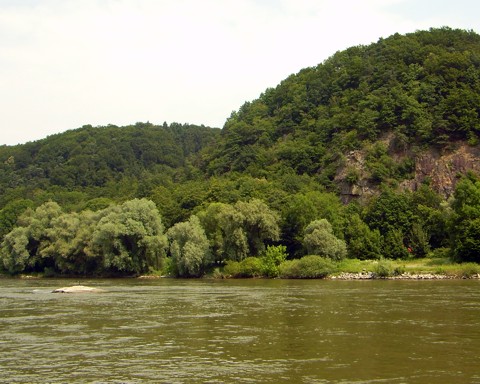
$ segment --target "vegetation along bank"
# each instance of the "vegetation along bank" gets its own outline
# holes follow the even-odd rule
[[[377,276],[403,276],[406,272],[471,278],[477,274],[480,250],[480,37],[475,32],[446,28],[394,35],[367,46],[357,46],[338,52],[316,67],[302,69],[232,113],[222,129],[177,123],[158,125],[142,122],[129,126],[83,127],[21,145],[0,147],[0,272],[7,274],[42,274],[48,276],[132,276],[149,275],[239,277],[254,276],[296,278],[317,278],[352,273],[372,272]]]

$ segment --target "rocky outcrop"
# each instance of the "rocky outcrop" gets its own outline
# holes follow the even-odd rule
[[[469,171],[480,174],[480,148],[477,146],[473,147],[463,143],[461,143],[452,148],[441,153],[431,150],[421,153],[415,157],[415,176],[413,180],[408,180],[401,184],[410,187],[407,189],[414,190],[427,180],[433,189],[445,197],[450,196],[454,191],[456,184],[461,176],[465,174]]]
[[[415,162],[414,173],[412,178],[400,182],[399,187],[403,190],[415,191],[424,183],[428,183],[434,190],[446,198],[453,194],[458,180],[469,171],[480,175],[480,146],[471,146],[464,142],[453,143],[447,148],[440,151],[432,147],[427,150],[414,153],[410,151],[399,153],[391,152],[390,156],[397,162],[401,162],[407,157],[413,157]],[[337,173],[335,181],[339,189],[343,201],[347,202],[353,199],[370,197],[378,192],[378,186],[371,182],[365,159],[366,153],[362,150],[355,150],[346,154],[344,163]],[[357,176],[357,180],[348,179],[352,172]],[[391,146],[389,142],[390,137],[383,140],[387,146]]]
[[[59,288],[52,291],[52,293],[97,293],[104,292],[104,290],[92,287],[85,286],[81,285],[74,285],[74,286]]]

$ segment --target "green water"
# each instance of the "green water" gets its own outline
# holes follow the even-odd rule
[[[51,294],[51,289],[77,283],[69,280],[5,280],[0,280],[0,382],[11,383],[356,383],[480,383],[480,282],[467,280],[451,281],[350,281],[228,280],[183,280],[165,279],[149,281],[123,279],[113,280],[84,280],[82,284],[103,288],[107,292],[96,294]]]

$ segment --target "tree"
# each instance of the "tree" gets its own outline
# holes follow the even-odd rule
[[[81,274],[85,275],[100,272],[102,265],[102,261],[101,254],[96,252],[93,248],[92,242],[93,234],[97,223],[101,218],[105,211],[93,212],[89,210],[79,213],[65,213],[54,219],[52,226],[47,232],[50,239],[50,244],[42,250],[42,255],[47,255],[53,259],[55,264],[55,271],[65,274]]]
[[[147,272],[150,267],[159,269],[164,253],[165,248],[167,244],[161,217],[154,203],[145,199],[133,199],[120,205],[107,208],[105,214],[98,223],[93,234],[93,246],[103,257],[104,268],[113,272],[118,272],[130,274],[139,274]]]
[[[187,222],[177,223],[167,231],[167,235],[170,242],[170,251],[175,267],[177,275],[183,277],[197,277],[202,275],[207,265],[210,261],[210,254],[209,243],[204,231],[197,216],[191,216]]]
[[[253,199],[248,202],[239,201],[234,205],[219,203],[212,203],[203,211],[198,214],[201,222],[204,227],[212,249],[215,260],[220,261],[232,260],[241,261],[246,257],[252,255],[259,255],[264,251],[267,242],[280,240],[280,229],[278,224],[279,218],[278,214],[267,206],[262,200],[257,199]]]
[[[7,270],[11,273],[17,273],[27,271],[41,272],[47,267],[54,268],[54,261],[47,252],[43,252],[53,243],[48,233],[53,227],[55,219],[61,215],[62,211],[59,205],[54,202],[48,202],[38,207],[35,211],[29,208],[19,217],[18,222],[19,226],[15,228],[5,236],[1,249],[1,253],[4,264]]]
[[[455,190],[452,205],[453,212],[449,227],[449,234],[450,232],[454,258],[458,261],[469,261],[480,262],[480,180],[473,175],[469,175],[458,183]]]
[[[9,273],[14,274],[22,272],[29,266],[31,258],[28,249],[29,238],[28,233],[28,228],[22,227],[15,228],[5,236],[4,240],[0,249],[0,256],[4,267]]]
[[[253,199],[248,202],[239,201],[234,205],[238,212],[244,216],[244,228],[248,242],[250,255],[259,255],[265,251],[265,241],[279,241],[280,229],[278,224],[279,220],[278,214],[270,209],[264,201],[257,199]]]
[[[371,230],[367,224],[363,221],[357,213],[354,213],[349,219],[348,225],[346,227],[346,238],[348,246],[348,256],[351,258],[356,258],[361,260],[372,259],[378,259],[382,257],[381,242],[382,238],[378,230]]]
[[[218,223],[221,229],[222,235],[222,247],[220,251],[226,260],[231,260],[240,261],[249,255],[248,239],[244,229],[244,224],[245,218],[243,214],[230,205],[226,204],[220,211],[218,217]]]
[[[333,260],[340,260],[346,257],[347,251],[345,241],[338,239],[333,233],[332,225],[325,219],[312,221],[305,230],[304,244],[308,254],[312,254],[327,257]]]
[[[0,240],[5,235],[11,231],[15,227],[18,217],[28,208],[33,208],[33,201],[28,199],[17,199],[9,202],[0,211]]]

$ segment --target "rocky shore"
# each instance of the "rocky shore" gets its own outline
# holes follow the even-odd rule
[[[329,279],[334,280],[371,280],[375,279],[398,280],[432,280],[473,279],[480,279],[480,274],[475,274],[471,276],[461,276],[441,274],[432,274],[428,273],[424,274],[415,274],[404,273],[400,275],[391,276],[385,277],[379,276],[372,272],[368,272],[352,273],[342,272],[341,274],[329,276]]]

